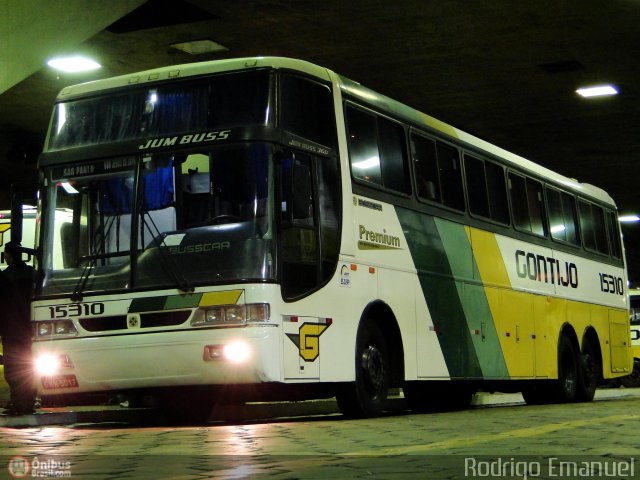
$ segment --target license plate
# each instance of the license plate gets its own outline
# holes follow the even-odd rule
[[[54,389],[71,388],[78,387],[78,383],[77,379],[75,375],[58,375],[60,376],[44,377],[42,380],[43,387],[46,389]]]

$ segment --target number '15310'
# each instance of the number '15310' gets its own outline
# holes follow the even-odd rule
[[[105,309],[104,303],[100,302],[96,302],[92,303],[79,303],[64,305],[49,306],[50,314],[50,318],[55,319],[83,316],[96,315],[100,315],[104,313]]]

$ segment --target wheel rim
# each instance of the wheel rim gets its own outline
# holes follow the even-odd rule
[[[372,398],[379,396],[383,391],[385,387],[385,369],[383,355],[380,349],[373,345],[369,345],[362,351],[362,370],[365,387]]]

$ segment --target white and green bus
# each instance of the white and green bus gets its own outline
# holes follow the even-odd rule
[[[630,317],[630,330],[632,353],[634,361],[633,369],[630,375],[622,379],[622,384],[627,387],[635,388],[640,387],[640,289],[629,289]]]
[[[165,407],[204,413],[215,402],[254,399],[336,397],[341,411],[350,416],[375,416],[384,408],[389,388],[402,388],[409,405],[416,409],[468,404],[478,390],[521,391],[528,403],[590,401],[599,381],[629,374],[631,365],[625,262],[614,201],[603,190],[557,174],[313,64],[285,58],[246,58],[168,67],[69,87],[59,93],[40,165],[39,287],[33,305],[38,390],[43,398],[104,392],[155,395]],[[56,211],[69,212],[65,224],[56,227]]]

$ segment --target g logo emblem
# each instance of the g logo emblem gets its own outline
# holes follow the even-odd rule
[[[299,349],[299,354],[301,358],[307,362],[314,362],[319,356],[319,336],[328,328],[330,324],[324,323],[304,323],[300,326],[298,334],[286,334],[289,338]]]

